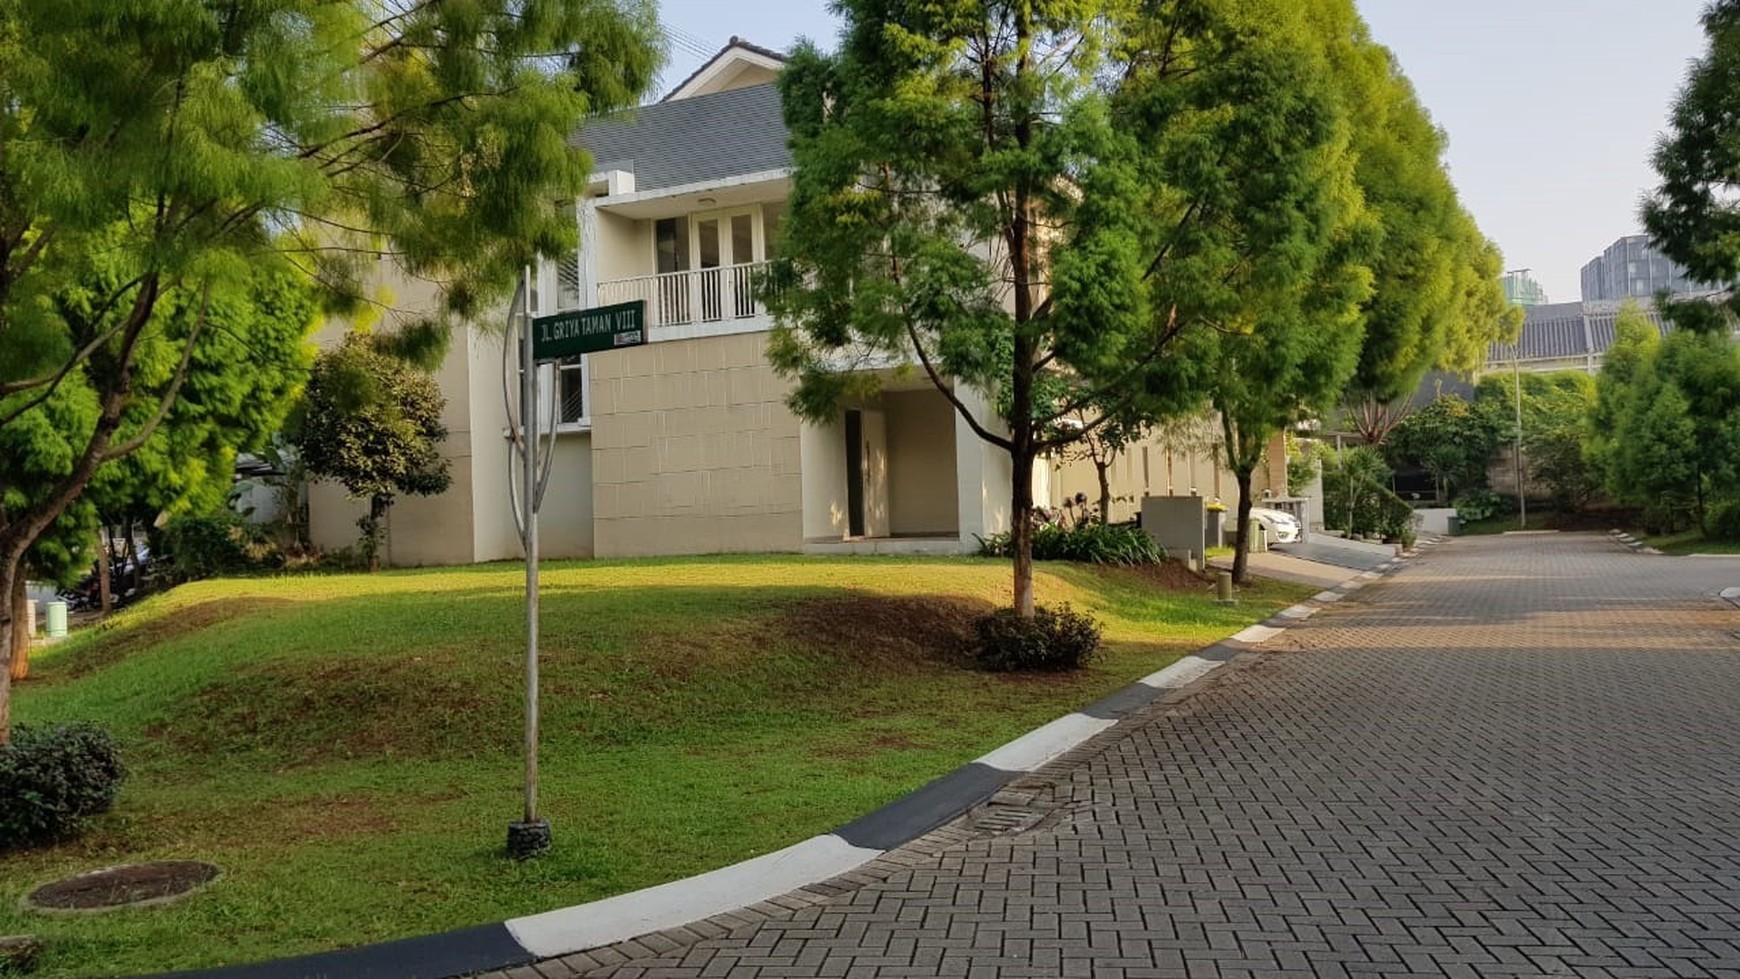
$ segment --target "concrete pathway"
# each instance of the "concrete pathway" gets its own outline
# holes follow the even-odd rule
[[[1281,552],[1275,548],[1265,553],[1252,553],[1247,556],[1251,573],[1263,577],[1320,588],[1328,588],[1348,579],[1353,572],[1347,568]],[[1210,559],[1210,567],[1219,570],[1231,570],[1233,561],[1231,557]]]
[[[496,975],[516,979],[570,977],[1214,977],[1466,976],[1740,977],[1740,611],[1716,596],[1740,580],[1740,562],[1688,561],[1632,554],[1602,535],[1456,539],[1151,710],[1142,724],[1109,732],[1009,791],[995,804],[843,878],[689,927]]]

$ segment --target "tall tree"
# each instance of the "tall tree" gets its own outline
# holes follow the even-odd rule
[[[1617,496],[1623,496],[1614,468],[1617,432],[1629,408],[1633,389],[1645,374],[1651,372],[1661,338],[1659,332],[1635,302],[1628,301],[1620,307],[1615,323],[1615,340],[1604,357],[1601,371],[1596,380],[1594,401],[1589,410],[1589,438],[1585,455],[1598,480]]]
[[[1740,144],[1740,117],[1732,110],[1740,95],[1740,0],[1716,0],[1705,9],[1702,20],[1708,44],[1705,55],[1694,62],[1671,111],[1669,129],[1658,142],[1652,162],[1662,182],[1641,208],[1644,226],[1665,255],[1685,266],[1692,280],[1714,284],[1740,282]],[[1699,316],[1691,326],[1715,326],[1721,321]]]
[[[1033,461],[1136,409],[1150,418],[1189,404],[1198,368],[1166,352],[1179,332],[1231,319],[1264,271],[1250,260],[1300,246],[1305,226],[1288,208],[1319,175],[1308,163],[1334,133],[1308,57],[1285,37],[1230,4],[1051,0],[1036,2],[842,0],[843,44],[833,57],[800,49],[781,83],[796,166],[790,218],[771,302],[781,324],[769,349],[775,366],[798,383],[790,405],[807,418],[832,419],[844,398],[874,392],[887,362],[915,362],[979,437],[1010,455],[1015,609],[1032,615],[1031,513]],[[1078,428],[1055,425],[1085,409],[1090,420]],[[997,406],[994,420],[974,408],[981,402]]]
[[[1591,417],[1590,459],[1612,493],[1620,499],[1655,510],[1655,518],[1674,522],[1674,511],[1689,511],[1702,524],[1708,515],[1710,498],[1731,499],[1740,487],[1740,350],[1726,332],[1679,330],[1663,339],[1635,308],[1621,313],[1616,341],[1597,380]]]
[[[1499,280],[1502,265],[1499,253],[1459,203],[1443,159],[1447,144],[1389,51],[1371,40],[1367,27],[1345,0],[1313,0],[1306,8],[1349,106],[1358,185],[1376,221],[1378,240],[1370,258],[1374,287],[1363,309],[1364,338],[1356,371],[1347,388],[1353,416],[1370,442],[1378,443],[1406,412],[1389,406],[1405,406],[1428,370],[1436,368],[1467,373],[1483,364],[1489,344],[1514,332],[1522,317],[1506,303]]]
[[[102,465],[145,446],[197,372],[197,350],[212,331],[206,296],[255,271],[294,273],[323,292],[330,312],[353,312],[363,300],[361,282],[381,257],[438,286],[438,309],[416,331],[427,338],[503,297],[527,262],[573,250],[578,229],[558,203],[580,194],[590,163],[568,141],[585,114],[633,104],[657,66],[656,19],[646,0],[184,0],[68,0],[0,4],[0,428],[17,424],[39,400],[69,384],[88,387],[97,411],[64,476],[0,505],[0,595],[10,594],[24,553],[81,494]],[[194,297],[184,330],[166,323],[159,304],[173,295]],[[0,742],[9,735],[9,685],[0,670]],[[90,286],[89,264],[98,261],[114,274],[112,287]],[[0,601],[0,651],[9,647],[12,608]]]

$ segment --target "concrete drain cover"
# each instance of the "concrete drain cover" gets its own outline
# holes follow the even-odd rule
[[[1015,833],[1027,830],[1038,824],[1047,815],[1044,811],[1023,807],[993,803],[984,807],[976,814],[971,823],[972,829],[978,832],[993,834]]]
[[[24,903],[33,908],[46,911],[95,912],[145,904],[163,903],[186,895],[217,877],[220,872],[218,866],[198,861],[158,861],[102,869],[40,886],[28,894]]]

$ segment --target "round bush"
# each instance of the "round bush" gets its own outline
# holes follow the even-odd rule
[[[1090,616],[1065,604],[1055,607],[1038,606],[1032,619],[1023,619],[1012,609],[1003,609],[981,617],[975,623],[977,662],[985,669],[1003,672],[1027,671],[1054,672],[1077,669],[1089,661],[1098,649],[1101,641],[1100,625]]]
[[[86,818],[109,810],[126,771],[107,732],[86,723],[45,728],[20,725],[13,729],[11,744],[0,747],[0,850],[50,843],[77,834]]]
[[[1740,543],[1740,501],[1728,501],[1715,506],[1708,519],[1708,537],[1722,541]]]

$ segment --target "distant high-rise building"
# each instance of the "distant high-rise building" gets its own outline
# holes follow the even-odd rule
[[[1546,292],[1539,282],[1531,275],[1529,269],[1507,271],[1502,278],[1502,284],[1507,300],[1514,305],[1529,307],[1546,304],[1548,300]]]
[[[1685,268],[1673,262],[1654,247],[1647,235],[1631,235],[1619,239],[1599,256],[1584,266],[1581,272],[1582,299],[1586,302],[1617,301],[1629,298],[1647,299],[1664,290],[1675,295],[1702,295],[1718,292],[1720,288],[1694,282],[1688,279]]]

